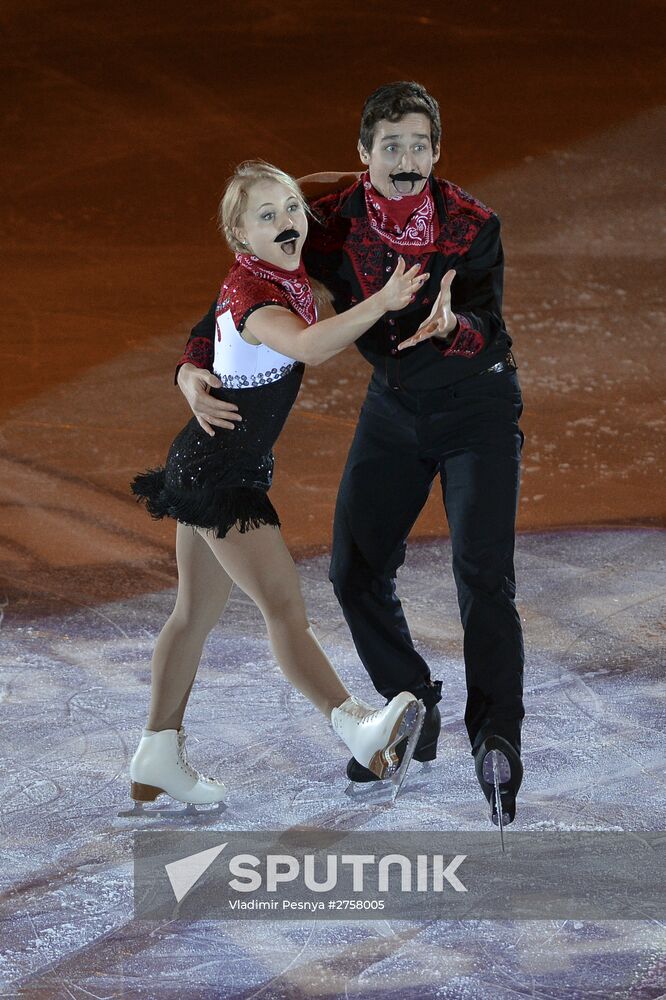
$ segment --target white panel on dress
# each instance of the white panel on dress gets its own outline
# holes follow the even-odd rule
[[[274,382],[291,371],[298,362],[272,349],[265,344],[253,345],[246,342],[235,327],[230,309],[217,316],[214,361],[213,365],[214,371],[225,388],[248,388]]]

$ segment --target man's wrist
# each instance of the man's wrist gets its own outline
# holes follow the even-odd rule
[[[457,317],[458,321],[455,328],[445,341],[440,340],[432,345],[445,356],[474,357],[484,348],[485,344],[483,333],[471,324],[466,316],[463,314]]]

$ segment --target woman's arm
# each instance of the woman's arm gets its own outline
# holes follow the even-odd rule
[[[361,174],[350,172],[321,172],[305,176],[298,179],[298,183],[305,197],[311,201],[326,195],[345,190],[357,181]]]
[[[405,271],[405,260],[401,257],[393,274],[383,289],[352,308],[339,315],[324,319],[308,326],[302,319],[281,306],[265,306],[253,312],[246,322],[246,330],[256,339],[286,356],[310,365],[319,365],[341,351],[369,329],[387,312],[398,311],[406,306],[428,278],[428,274],[418,274],[420,265],[414,265],[409,271]]]

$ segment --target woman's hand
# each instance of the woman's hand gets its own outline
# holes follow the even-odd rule
[[[388,282],[378,294],[381,298],[382,304],[385,312],[402,310],[411,301],[429,277],[428,273],[418,274],[421,264],[416,264],[406,272],[404,257],[400,256],[395,269]]]
[[[217,399],[209,394],[209,388],[221,388],[221,382],[213,373],[205,369],[201,369],[189,363],[185,363],[179,370],[177,382],[199,424],[208,435],[214,436],[214,426],[233,431],[236,422],[240,422],[242,419],[235,404]]]
[[[443,278],[438,296],[429,315],[412,337],[402,342],[398,346],[399,350],[414,346],[424,340],[432,337],[445,338],[454,330],[457,324],[457,319],[451,308],[451,286],[456,274],[455,270],[448,270]]]

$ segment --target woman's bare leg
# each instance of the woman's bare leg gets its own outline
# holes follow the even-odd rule
[[[200,532],[225,572],[258,606],[265,620],[272,649],[280,668],[288,680],[329,719],[333,708],[340,706],[350,696],[319,644],[308,622],[301,592],[297,570],[280,532],[276,527],[265,525],[242,534],[234,528],[221,540],[208,532]]]
[[[151,665],[152,673],[151,702],[147,728],[153,731],[179,729],[201,657],[204,642],[225,608],[232,585],[232,581],[201,536],[190,527],[177,523],[176,550],[178,570],[178,592],[175,607],[157,639]]]

